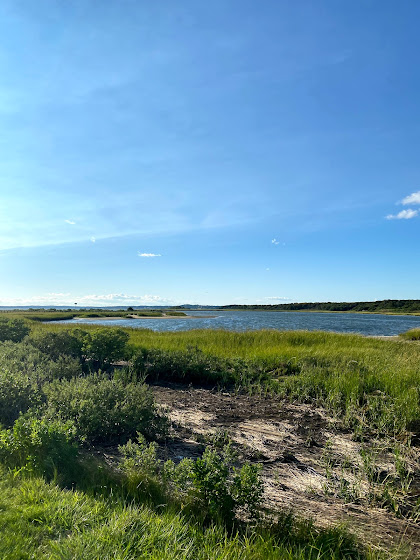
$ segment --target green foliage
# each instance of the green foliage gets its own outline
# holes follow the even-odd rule
[[[62,475],[71,473],[74,468],[75,461],[77,454],[77,448],[74,443],[74,427],[71,422],[63,423],[58,420],[46,420],[28,417],[20,417],[15,422],[13,427],[7,430],[0,430],[0,461],[10,468],[22,472],[41,475],[50,480],[55,477],[58,472]]]
[[[420,313],[420,300],[379,300],[381,301],[365,302],[311,302],[282,304],[266,305],[232,305],[222,306],[221,309],[234,309],[276,311],[328,311],[346,312],[401,313]]]
[[[82,354],[83,338],[88,334],[83,331],[74,329],[73,331],[61,331],[57,332],[45,331],[39,331],[32,334],[28,340],[33,346],[45,354],[47,354],[52,360],[56,361],[62,356],[67,356],[78,359],[82,359]]]
[[[35,313],[31,313],[25,312],[24,318],[36,322],[43,322],[69,320],[73,319],[78,313],[60,312],[44,312],[41,310]]]
[[[125,385],[120,381],[107,379],[100,375],[96,375],[85,378],[57,381],[44,386],[47,402],[46,417],[51,418],[60,417],[63,421],[72,420],[75,424],[78,440],[91,444],[108,444],[125,442],[139,432],[151,438],[158,437],[164,434],[166,430],[166,420],[158,414],[154,404],[153,395],[147,386],[140,384],[129,384]]]
[[[97,364],[99,368],[109,366],[112,362],[120,360],[126,357],[127,348],[127,344],[129,337],[128,333],[121,329],[115,328],[103,328],[86,333],[83,342],[82,351],[86,358]]]
[[[178,464],[168,460],[162,466],[156,457],[156,444],[152,443],[147,445],[140,433],[137,443],[130,441],[119,449],[123,457],[121,468],[126,475],[131,488],[148,488],[151,493],[149,497],[158,495],[156,486],[161,485],[161,492],[174,499],[186,502],[205,519],[219,520],[231,525],[237,512],[242,511],[255,520],[258,516],[258,510],[263,492],[263,486],[259,476],[259,465],[246,464],[237,470],[234,465],[235,456],[229,444],[219,452],[207,446],[202,457],[195,460],[184,459]]]
[[[39,478],[28,480],[16,478],[12,481],[0,472],[0,534],[0,557],[9,560],[58,560],[82,559],[87,560],[109,559],[118,560],[150,559],[159,560],[380,560],[380,553],[367,551],[341,528],[318,530],[313,524],[295,519],[292,515],[282,514],[268,527],[262,526],[243,531],[228,531],[222,526],[214,524],[204,526],[194,518],[175,512],[161,503],[159,508],[154,509],[143,504],[127,503],[120,499],[93,497],[79,491],[63,491],[53,484],[47,484]]]
[[[132,368],[133,373],[141,378],[145,378],[149,381],[167,381],[216,386],[214,385],[224,386],[235,385],[241,387],[260,382],[268,378],[265,366],[250,360],[245,360],[238,358],[227,359],[208,355],[196,347],[190,347],[183,351],[171,351],[156,349],[143,349],[134,356]]]
[[[228,446],[220,453],[207,447],[204,452],[203,456],[195,461],[192,468],[192,478],[194,486],[198,493],[198,497],[203,511],[207,511],[209,517],[215,519],[219,518],[227,522],[231,523],[237,510],[244,509],[249,516],[255,518],[258,513],[257,509],[262,497],[263,487],[258,475],[259,469],[258,465],[246,464],[238,471],[233,465],[233,457]]]
[[[21,413],[25,413],[30,408],[40,405],[45,399],[41,389],[31,378],[23,373],[19,373],[8,370],[5,366],[0,366],[0,423],[6,426],[11,426]]]
[[[29,334],[30,330],[29,328],[22,319],[8,319],[4,317],[0,317],[0,342],[5,341],[20,342]]]
[[[46,381],[50,381],[54,379],[67,378],[73,377],[81,374],[81,367],[78,360],[66,355],[60,355],[56,361],[50,359],[50,357],[39,350],[26,341],[19,343],[12,343],[10,342],[0,343],[0,369],[5,368],[11,374],[25,375],[35,384],[40,385]]]
[[[406,340],[416,341],[420,341],[420,328],[415,328],[399,335],[401,337]]]

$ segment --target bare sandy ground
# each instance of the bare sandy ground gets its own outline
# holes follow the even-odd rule
[[[156,401],[166,412],[172,421],[173,437],[163,450],[162,459],[170,458],[176,461],[184,457],[199,457],[204,446],[199,442],[218,430],[226,431],[241,453],[242,460],[261,462],[265,491],[264,506],[270,511],[291,508],[306,517],[311,517],[318,525],[325,526],[344,522],[353,533],[376,547],[390,549],[401,545],[411,547],[413,552],[407,552],[405,558],[420,558],[420,526],[411,520],[400,518],[388,510],[369,506],[365,498],[350,499],[340,496],[339,485],[344,475],[350,484],[357,484],[360,495],[368,491],[368,483],[357,476],[360,465],[360,443],[352,439],[352,435],[323,409],[300,403],[293,403],[256,396],[239,395],[173,385],[153,387]],[[390,454],[385,451],[381,459],[381,470],[392,473],[393,465]],[[418,471],[418,450],[414,450],[413,469]],[[343,470],[344,462],[351,463],[352,469]],[[326,488],[331,488],[332,492],[326,492]],[[326,470],[326,456],[329,466]]]

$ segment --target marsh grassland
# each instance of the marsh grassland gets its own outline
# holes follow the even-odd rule
[[[419,553],[420,481],[419,472],[420,417],[420,344],[416,331],[392,340],[319,332],[252,331],[243,333],[205,330],[166,333],[135,329],[106,328],[95,325],[63,325],[6,313],[0,315],[0,454],[1,471],[0,514],[0,557],[7,559],[134,558],[283,559],[342,559],[417,558]]]

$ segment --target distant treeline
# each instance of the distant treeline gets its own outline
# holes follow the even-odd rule
[[[280,304],[270,305],[232,305],[222,306],[221,309],[267,310],[284,311],[336,311],[369,312],[386,313],[384,312],[403,313],[420,313],[420,300],[380,300],[382,301],[364,302],[313,302]]]

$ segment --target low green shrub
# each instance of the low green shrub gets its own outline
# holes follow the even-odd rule
[[[238,388],[260,383],[273,375],[272,366],[238,358],[228,359],[208,355],[196,348],[190,348],[186,351],[170,351],[153,349],[143,349],[133,356],[132,369],[133,378],[138,377],[152,382],[161,381],[167,381],[198,384],[208,386],[225,386],[236,385]],[[279,363],[276,372],[281,371],[285,373],[289,366]]]
[[[28,339],[30,344],[45,354],[47,354],[51,359],[56,361],[62,356],[68,356],[76,359],[81,360],[82,354],[83,339],[86,335],[86,332],[78,329],[75,329],[71,331],[59,331],[55,332],[49,331],[38,331],[32,334]]]
[[[40,312],[38,313],[29,313],[24,315],[24,318],[31,321],[40,322],[60,321],[65,320],[70,320],[74,318],[78,313],[66,312]]]
[[[420,340],[420,328],[415,328],[413,329],[407,331],[407,332],[400,334],[400,337],[404,338],[405,340],[409,340],[416,341]]]
[[[9,373],[27,376],[33,383],[40,385],[45,382],[55,379],[66,378],[81,375],[81,366],[79,361],[71,356],[61,355],[55,361],[45,354],[33,346],[27,340],[19,343],[5,342],[0,344],[0,369],[5,368]]]
[[[167,498],[186,504],[205,520],[218,520],[231,525],[239,510],[253,520],[257,518],[264,487],[259,476],[259,466],[246,463],[241,469],[234,468],[235,455],[228,444],[220,452],[207,446],[202,457],[195,460],[183,459],[177,464],[170,460],[162,464],[156,457],[156,445],[152,443],[147,445],[145,439],[139,434],[137,443],[130,441],[119,449],[123,457],[121,468],[127,478],[131,490],[140,489],[144,493],[147,488],[149,492],[148,497],[156,499],[160,492],[166,494]]]
[[[125,442],[139,432],[152,439],[165,435],[167,423],[164,417],[159,415],[154,404],[153,394],[148,387],[142,384],[130,384],[124,385],[121,381],[109,379],[97,374],[84,378],[78,378],[53,382],[44,386],[44,390],[47,400],[46,417],[74,421],[77,435],[79,441],[91,444],[109,444]]]
[[[71,422],[63,423],[57,419],[53,420],[38,419],[31,417],[20,417],[15,422],[12,428],[5,430],[0,430],[0,461],[9,468],[16,471],[44,476],[48,480],[55,479],[58,473],[62,476],[70,475],[74,469],[78,450],[74,442],[75,431],[74,426]]]
[[[102,328],[85,334],[83,338],[82,352],[86,359],[90,361],[92,365],[95,369],[103,369],[109,366],[113,362],[126,358],[127,352],[127,343],[129,339],[128,333],[121,329],[117,328]]]
[[[23,340],[29,333],[30,329],[22,319],[8,319],[4,317],[0,317],[0,341],[6,341],[19,342]]]
[[[21,413],[24,413],[33,407],[39,406],[45,399],[41,388],[31,380],[28,376],[10,371],[0,366],[0,423],[7,427],[11,426]]]

